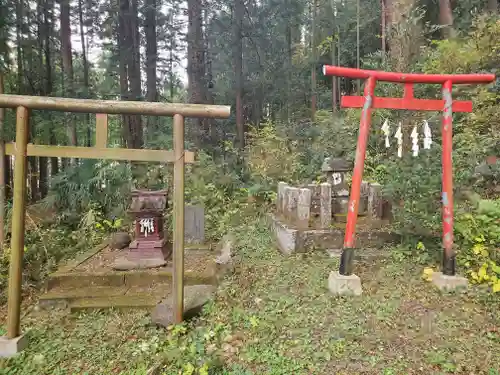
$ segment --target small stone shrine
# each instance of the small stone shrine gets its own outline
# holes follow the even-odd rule
[[[327,157],[320,168],[325,175],[326,181],[320,184],[308,184],[295,187],[283,182],[278,183],[276,210],[271,216],[273,229],[279,249],[286,254],[308,251],[314,249],[322,249],[332,253],[340,254],[342,246],[349,201],[350,188],[347,182],[347,173],[352,172],[353,166],[342,158],[333,158]],[[361,187],[358,217],[357,234],[357,246],[376,247],[392,239],[393,235],[384,231],[383,227],[390,217],[390,207],[387,201],[382,197],[382,188],[380,184],[363,181]]]
[[[140,190],[133,190],[131,196],[132,200],[129,213],[134,216],[135,222],[135,234],[133,240],[125,250],[126,252],[122,258],[117,259],[113,268],[122,270],[135,269],[152,268],[164,266],[171,257],[171,247],[167,245],[167,242],[164,236],[163,224],[163,214],[167,206],[167,190],[154,191]]]

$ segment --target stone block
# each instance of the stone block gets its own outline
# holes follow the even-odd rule
[[[276,240],[279,250],[283,253],[287,255],[294,253],[297,249],[297,238],[298,230],[287,227],[287,226],[279,221],[276,217],[272,216],[271,218],[272,222],[272,229],[275,235]]]
[[[368,200],[370,185],[371,184],[365,181],[362,181],[360,188],[360,197],[358,209],[358,215],[365,215],[367,211],[368,204]]]
[[[383,208],[382,187],[379,183],[371,183],[368,192],[368,204],[367,211],[369,217],[373,219],[382,219],[383,215]]]
[[[311,190],[306,188],[301,188],[303,189],[299,189],[297,207],[297,226],[303,229],[308,228],[309,224],[310,216],[311,202],[312,194]]]
[[[195,205],[186,205],[185,210],[185,241],[189,244],[201,244],[205,242],[205,220],[204,207]]]
[[[295,224],[297,219],[297,207],[299,195],[299,189],[296,187],[287,187],[286,189],[287,199],[285,213],[286,213],[286,217],[289,221],[290,223]]]
[[[337,271],[332,271],[329,276],[328,281],[328,287],[331,293],[335,295],[351,295],[358,296],[362,294],[362,289],[361,282],[359,277],[353,274],[348,276],[342,275]]]
[[[0,336],[0,358],[6,358],[14,356],[25,349],[28,343],[26,337],[23,335],[10,339],[4,336]]]
[[[325,229],[331,227],[332,215],[332,185],[328,183],[321,183],[320,204],[320,222],[321,228]]]
[[[439,290],[448,292],[451,291],[456,291],[465,290],[468,285],[468,280],[464,277],[456,275],[453,276],[445,275],[441,272],[434,272],[432,275],[432,282]]]
[[[282,214],[284,211],[285,205],[284,207],[285,199],[285,189],[288,185],[287,183],[280,181],[278,184],[277,192],[277,196],[276,209],[278,213],[278,214]]]

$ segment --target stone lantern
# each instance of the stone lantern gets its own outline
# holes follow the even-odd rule
[[[116,269],[126,269],[149,268],[164,266],[171,255],[171,248],[167,246],[164,236],[163,225],[163,213],[167,207],[167,190],[154,191],[140,190],[132,190],[132,200],[129,212],[135,218],[135,233],[133,241],[130,244],[127,252],[123,258],[117,260],[114,267]]]
[[[323,160],[322,171],[326,175],[327,181],[332,187],[332,210],[334,214],[347,215],[347,210],[349,198],[349,188],[346,182],[346,173],[353,170],[351,164],[342,158],[336,158],[328,157]]]

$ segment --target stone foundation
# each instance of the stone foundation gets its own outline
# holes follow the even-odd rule
[[[271,227],[274,234],[277,246],[282,253],[288,255],[295,253],[301,253],[319,250],[324,250],[331,254],[340,254],[343,245],[344,235],[344,229],[337,228],[325,229],[300,229],[288,225],[271,213],[270,217]],[[387,244],[398,240],[398,236],[393,233],[387,231],[362,228],[358,228],[356,235],[356,240],[357,248],[368,249],[380,248]],[[363,256],[363,252],[357,252],[356,256]]]
[[[270,215],[271,226],[279,249],[283,254],[290,254],[298,252],[306,252],[318,249],[325,250],[332,254],[340,254],[343,244],[348,201],[348,186],[341,183],[334,185],[329,183],[313,184],[295,187],[280,181],[278,188],[276,211]],[[371,184],[363,182],[361,192],[359,208],[359,216],[356,231],[356,247],[364,249],[378,248],[389,242],[393,242],[398,239],[396,235],[387,230],[390,213],[390,208],[383,198],[381,185],[375,183]]]

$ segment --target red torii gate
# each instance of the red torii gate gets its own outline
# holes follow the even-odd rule
[[[442,182],[443,256],[442,271],[444,275],[454,276],[456,271],[455,254],[453,247],[453,186],[452,163],[452,112],[472,112],[472,101],[452,101],[452,84],[484,84],[493,82],[496,78],[494,74],[463,74],[459,75],[433,74],[413,74],[367,70],[324,65],[323,74],[327,76],[336,76],[366,80],[364,88],[364,96],[344,96],[341,100],[341,106],[349,108],[362,108],[353,175],[348,209],[347,222],[339,272],[342,275],[352,275],[355,239],[355,230],[358,213],[361,186],[368,138],[371,121],[371,114],[372,108],[378,108],[423,111],[443,111],[442,130]],[[443,100],[423,99],[416,99],[413,94],[413,87],[414,83],[433,84],[441,84]],[[377,81],[400,83],[404,84],[404,94],[402,98],[395,98],[375,97],[374,92]]]

